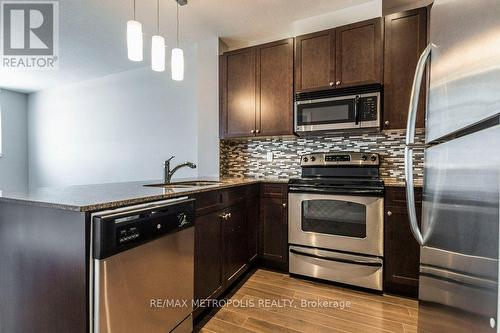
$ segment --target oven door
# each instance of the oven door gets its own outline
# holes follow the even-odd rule
[[[354,129],[360,127],[360,123],[357,119],[357,115],[356,96],[342,96],[344,97],[328,98],[314,100],[298,101],[295,103],[294,118],[296,132],[323,131],[346,129]]]
[[[289,244],[298,245],[378,256],[383,257],[383,215],[384,199],[380,197],[369,197],[342,195],[302,193],[289,193]]]

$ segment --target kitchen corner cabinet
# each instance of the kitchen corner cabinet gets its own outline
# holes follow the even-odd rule
[[[420,249],[419,245],[414,238],[409,225],[409,218],[406,206],[405,187],[386,187],[385,202],[384,257],[384,292],[413,297],[418,297]],[[415,196],[417,213],[419,222],[421,221],[422,196],[422,188],[415,188]]]
[[[194,195],[196,202],[195,243],[195,266],[194,271],[195,281],[194,292],[196,300],[215,299],[227,290],[250,266],[256,257],[257,242],[259,185],[246,185],[219,191],[211,191]],[[194,317],[199,316],[205,308],[200,307],[194,310]]]
[[[292,122],[293,92],[293,40],[292,38],[248,48],[227,52],[220,57],[220,93],[221,97],[220,104],[220,138],[283,135],[292,134],[293,128]]]
[[[222,56],[220,65],[221,69],[222,77],[220,90],[223,97],[221,105],[221,121],[221,133],[222,137],[239,137],[248,136],[255,133],[256,125],[256,63],[256,48],[248,48],[230,52]]]
[[[337,88],[378,83],[382,82],[382,58],[383,54],[382,39],[382,18],[377,18],[319,32],[296,37],[295,42],[295,92]]]
[[[406,129],[407,115],[414,75],[419,57],[427,45],[427,8],[420,8],[389,15],[385,17],[384,73],[384,129]],[[417,114],[417,127],[424,128],[425,110],[425,85],[423,85],[420,96],[419,106],[419,110]]]
[[[269,267],[286,271],[288,270],[288,229],[287,184],[262,184],[261,191],[260,216],[260,230],[259,253],[259,257],[263,265]]]

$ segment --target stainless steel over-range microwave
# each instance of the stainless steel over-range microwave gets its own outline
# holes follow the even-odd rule
[[[325,133],[339,131],[347,131],[363,129],[368,130],[379,130],[381,119],[381,89],[379,85],[367,87],[351,88],[340,91],[325,91],[302,93],[297,94],[295,99],[294,114],[294,130],[297,135],[304,135],[317,133]]]

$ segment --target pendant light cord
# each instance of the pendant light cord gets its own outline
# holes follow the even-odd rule
[[[157,0],[157,34],[160,35],[160,0]]]
[[[176,39],[177,47],[179,44],[179,4],[177,1],[177,26]]]
[[[136,0],[133,0],[133,19],[135,22],[136,18]]]

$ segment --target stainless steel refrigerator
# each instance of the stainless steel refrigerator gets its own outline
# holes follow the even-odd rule
[[[416,240],[421,244],[418,332],[423,333],[497,332],[499,234],[500,148],[500,0],[435,0],[431,9],[430,24],[430,43],[420,58],[415,75],[408,121],[406,156],[407,197],[411,228]],[[412,160],[415,149],[413,138],[419,93],[422,85],[427,85],[426,144],[424,162],[424,196],[422,221],[417,221],[413,193]]]

